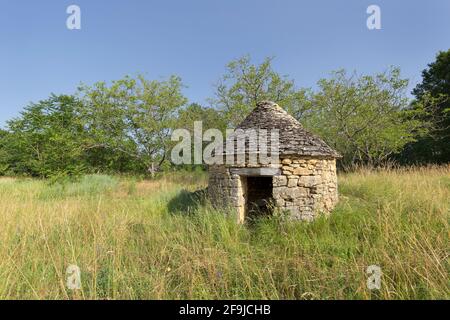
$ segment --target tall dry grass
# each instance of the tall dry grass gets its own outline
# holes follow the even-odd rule
[[[322,217],[311,223],[287,223],[274,219],[263,219],[252,225],[235,225],[234,219],[203,204],[192,202],[183,189],[193,190],[206,186],[206,177],[200,174],[169,176],[153,181],[142,181],[98,175],[85,177],[79,182],[51,185],[44,181],[0,178],[0,298],[7,299],[294,299],[449,299],[449,269],[450,168],[442,167],[376,171],[364,170],[339,176],[341,202],[329,218]],[[81,268],[82,290],[72,291],[66,287],[66,269],[71,263]],[[380,290],[371,291],[366,287],[368,265],[379,265],[383,273]]]

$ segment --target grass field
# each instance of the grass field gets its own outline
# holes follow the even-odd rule
[[[194,204],[183,189],[192,191],[206,186],[206,175],[199,173],[170,175],[156,180],[146,181],[97,175],[87,176],[76,182],[53,184],[41,180],[0,178],[0,299],[7,299],[323,299],[450,299],[449,263],[450,167],[424,169],[372,171],[363,171],[339,176],[340,203],[330,218],[320,218],[311,223],[287,223],[274,219],[263,219],[252,225],[236,225],[233,219],[202,204]],[[366,267],[377,264],[382,269],[381,290],[370,291],[366,285]],[[81,268],[82,290],[69,290],[66,286],[66,269],[71,263]]]

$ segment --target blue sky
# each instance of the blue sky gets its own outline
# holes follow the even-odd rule
[[[378,0],[351,0],[341,1],[307,0],[128,0],[39,0],[0,0],[0,127],[30,102],[46,98],[51,93],[73,93],[80,82],[91,84],[96,81],[109,81],[130,74],[144,73],[150,79],[162,79],[172,74],[180,75],[187,87],[184,92],[191,102],[207,103],[205,99],[213,95],[213,85],[225,71],[225,65],[231,60],[249,53],[257,64],[268,56],[275,56],[274,66],[277,71],[294,79],[299,87],[314,87],[317,80],[328,75],[330,71],[342,68],[367,73],[382,71],[391,65],[400,66],[403,76],[411,80],[411,87],[421,80],[420,73],[434,58],[437,51],[450,49],[450,0],[415,1],[411,0],[384,1]],[[66,27],[66,8],[73,3],[81,7],[82,14],[82,29],[70,31]],[[370,31],[366,28],[367,7],[372,4],[380,5],[382,29]]]

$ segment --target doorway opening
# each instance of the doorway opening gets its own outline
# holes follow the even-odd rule
[[[272,203],[273,197],[273,186],[272,177],[254,176],[248,176],[246,179],[246,188],[245,197],[246,209],[245,207],[246,214],[246,218],[251,220],[254,218],[266,215],[269,215],[273,213],[273,207]]]

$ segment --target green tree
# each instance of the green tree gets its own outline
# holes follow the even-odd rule
[[[180,78],[173,76],[164,81],[148,80],[141,76],[136,78],[126,77],[120,80],[115,81],[109,86],[102,82],[96,83],[93,87],[83,86],[80,89],[85,107],[83,114],[85,125],[90,135],[90,140],[86,147],[90,152],[90,157],[94,162],[117,163],[118,156],[127,158],[126,163],[135,165],[133,170],[154,173],[156,168],[160,167],[165,160],[172,143],[170,139],[171,132],[177,126],[177,116],[187,101],[181,92],[183,86]]]
[[[401,150],[409,142],[414,141],[418,131],[422,126],[419,116],[414,112],[406,110],[408,106],[408,100],[405,94],[408,81],[400,78],[400,71],[396,68],[392,68],[386,72],[372,76],[368,75],[359,76],[355,74],[349,76],[343,69],[333,73],[331,78],[318,81],[319,91],[313,95],[311,103],[313,109],[304,120],[304,124],[319,135],[343,155],[342,165],[350,165],[356,163],[361,163],[375,166],[379,165]]]
[[[9,132],[5,130],[1,129],[0,130],[0,175],[4,175],[8,172],[9,166],[10,168],[9,159],[10,157],[7,143],[9,136]]]
[[[277,103],[284,107],[287,111],[299,118],[310,108],[307,96],[309,90],[300,90],[295,87],[294,81],[280,75],[272,69],[272,58],[267,58],[259,65],[252,64],[249,55],[228,63],[226,74],[221,78],[216,86],[215,96],[211,101],[214,106],[223,114],[225,120],[230,127],[236,127],[255,106],[259,101],[269,100]]]
[[[450,162],[450,49],[444,52],[439,52],[434,62],[429,64],[427,69],[422,72],[422,82],[417,85],[413,92],[416,98],[412,106],[412,110],[424,110],[423,117],[423,121],[429,124],[429,134],[422,137],[416,142],[409,144],[402,156],[409,162],[416,162],[423,163],[427,162],[438,163],[446,163]]]
[[[197,103],[192,103],[181,111],[179,114],[177,125],[177,128],[185,129],[189,131],[192,138],[191,141],[191,150],[194,150],[194,122],[201,122],[203,134],[207,129],[216,129],[220,130],[224,135],[226,127],[226,123],[220,112],[213,108],[208,107],[204,107]],[[192,169],[198,167],[198,165],[185,165],[182,167]],[[204,141],[202,146],[205,146],[210,142]],[[192,160],[194,160],[194,154],[192,151]],[[205,166],[199,166],[203,168]]]
[[[193,103],[188,106],[179,112],[177,124],[179,128],[183,128],[189,130],[193,133],[194,122],[201,121],[202,123],[203,130],[207,130],[211,128],[218,129],[224,131],[226,128],[226,123],[221,114],[215,108],[204,107],[197,103]]]
[[[86,165],[83,161],[82,141],[85,136],[85,130],[79,116],[81,105],[80,101],[73,96],[67,95],[52,95],[49,99],[30,104],[21,112],[20,116],[7,122],[7,134],[3,134],[3,151],[6,155],[9,170],[15,173],[46,177],[58,173],[76,174],[85,170]]]

